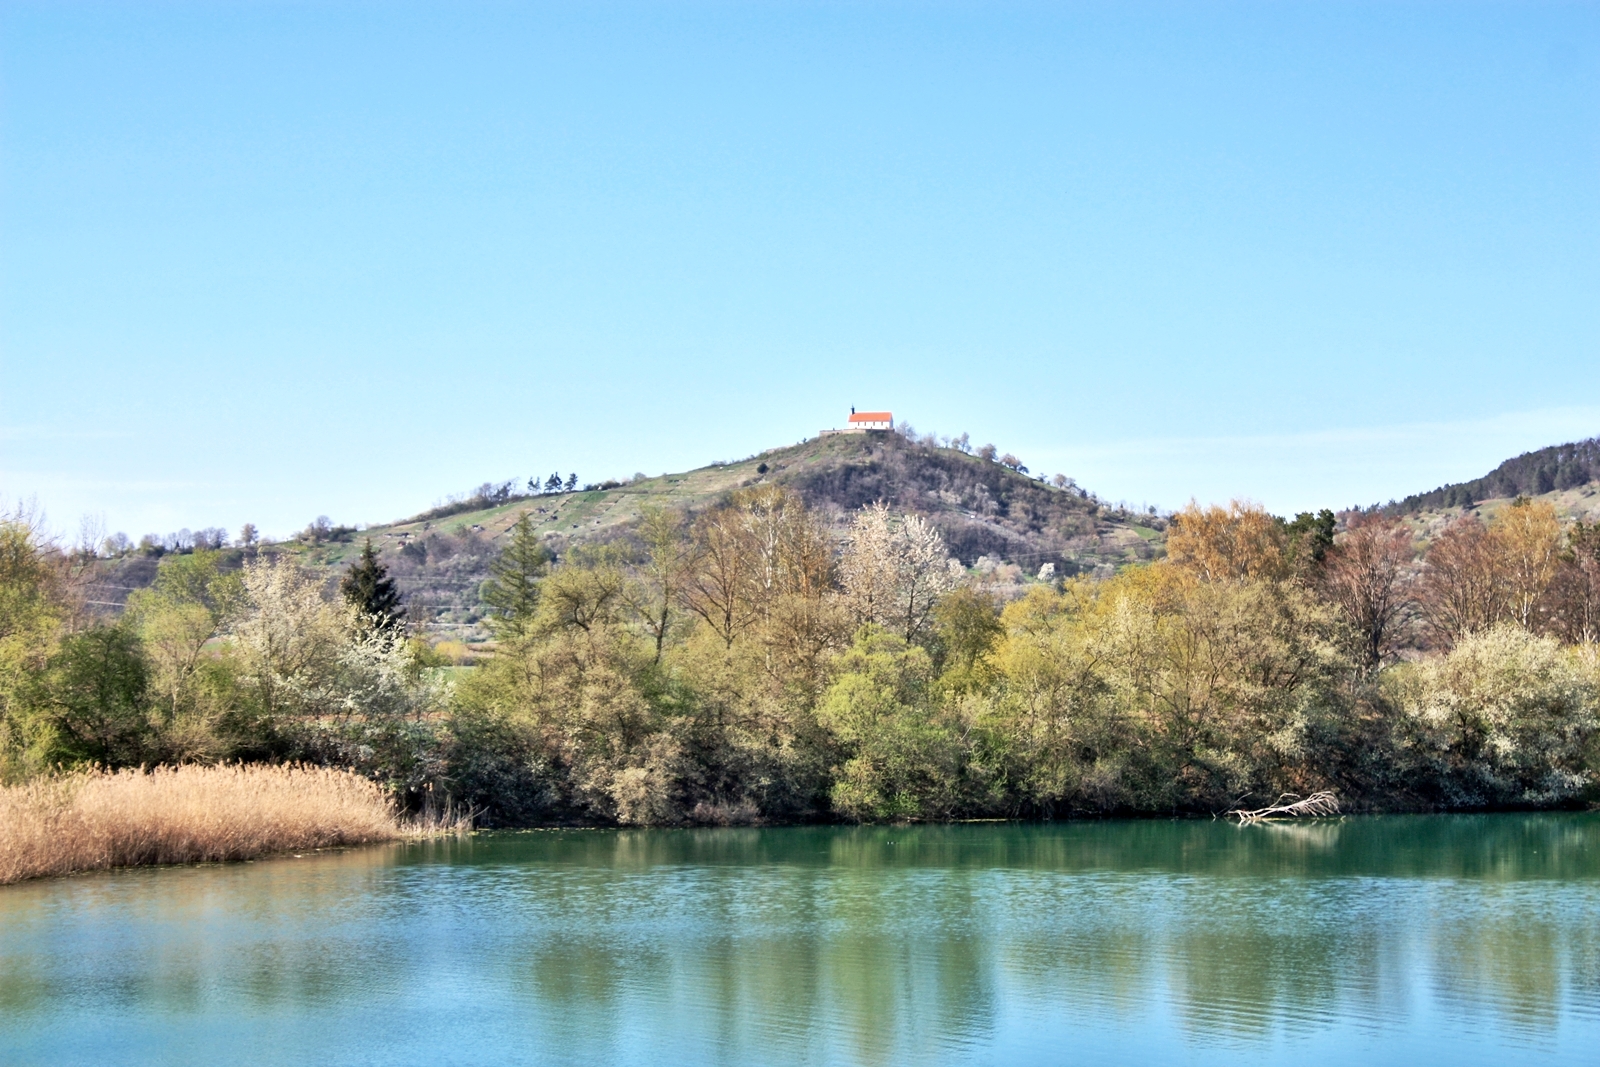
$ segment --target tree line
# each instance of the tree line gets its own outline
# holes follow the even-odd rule
[[[1425,493],[1411,495],[1398,503],[1392,501],[1383,509],[1395,514],[1412,514],[1425,509],[1471,507],[1482,501],[1524,495],[1531,496],[1575,488],[1600,479],[1600,437],[1543,448],[1505,461],[1484,477],[1467,482],[1450,484]]]
[[[1470,514],[1441,530],[1423,551],[1408,525],[1383,514],[1307,514],[1285,521],[1249,504],[1186,508],[1171,520],[1167,558],[1097,579],[1034,582],[1014,600],[953,559],[933,525],[875,502],[854,512],[842,537],[793,490],[763,483],[695,513],[651,510],[625,539],[552,553],[527,516],[518,520],[480,593],[496,630],[494,653],[476,668],[447,668],[419,636],[407,636],[404,605],[370,543],[335,591],[285,553],[262,550],[231,571],[222,552],[202,550],[168,560],[116,621],[89,616],[72,594],[87,563],[17,520],[0,525],[0,775],[11,781],[67,765],[289,760],[353,767],[381,781],[410,807],[451,800],[493,825],[581,822],[640,824],[1017,817],[1217,811],[1251,797],[1334,789],[1355,809],[1450,809],[1577,804],[1594,800],[1600,755],[1600,526],[1561,523],[1549,505],[1520,499],[1485,522]]]

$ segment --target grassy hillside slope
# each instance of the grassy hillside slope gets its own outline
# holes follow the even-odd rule
[[[913,443],[896,433],[831,436],[765,452],[747,459],[601,489],[516,498],[495,506],[432,518],[422,516],[370,528],[344,541],[294,547],[310,562],[336,569],[346,567],[369,536],[412,604],[414,615],[446,625],[469,625],[477,621],[477,588],[511,527],[525,511],[558,554],[571,544],[624,538],[646,508],[657,506],[693,512],[718,504],[737,488],[769,482],[793,488],[825,515],[841,537],[853,511],[880,498],[898,510],[923,514],[940,527],[952,552],[969,568],[985,557],[1033,572],[1049,561],[1062,573],[1112,569],[1120,564],[1154,557],[1161,552],[1164,522],[1157,517],[1112,510],[1077,488],[1056,488],[996,463],[954,450]]]

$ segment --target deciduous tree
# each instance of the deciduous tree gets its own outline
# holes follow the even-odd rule
[[[138,637],[128,626],[97,624],[65,639],[39,681],[39,725],[45,728],[35,740],[40,758],[50,764],[96,763],[118,767],[140,761],[149,735],[153,732],[146,715],[148,669]]]
[[[938,649],[945,678],[959,689],[981,681],[979,667],[1005,632],[999,618],[999,605],[991,592],[969,585],[961,585],[941,599],[934,610],[934,623],[938,638]]]
[[[591,634],[618,621],[625,606],[624,590],[626,579],[614,549],[606,546],[592,549],[574,548],[541,584],[539,627],[542,631]]]
[[[240,572],[223,568],[223,553],[215,551],[200,551],[173,559],[160,568],[151,586],[130,594],[124,618],[143,643],[141,653],[149,661],[150,683],[163,714],[170,719],[195,711],[197,676],[205,664],[205,648],[212,638],[225,631],[245,605],[245,592]]]
[[[324,596],[322,583],[290,556],[278,556],[247,562],[242,573],[246,604],[231,628],[231,645],[240,657],[245,689],[256,711],[270,720],[283,716],[315,715],[329,710],[335,700],[340,656],[356,626],[355,611],[345,603],[333,603]]]
[[[1545,597],[1556,574],[1561,546],[1561,530],[1553,505],[1548,502],[1518,498],[1494,517],[1490,529],[1497,552],[1497,568],[1504,577],[1505,612],[1511,619],[1524,629],[1534,633],[1541,628]]]
[[[1498,565],[1497,544],[1476,514],[1468,513],[1451,522],[1433,541],[1426,553],[1420,582],[1421,604],[1430,630],[1437,641],[1447,647],[1469,634],[1485,630],[1502,617],[1506,599],[1505,576]]]
[[[822,526],[793,491],[773,485],[760,485],[735,492],[728,504],[700,515],[692,525],[682,593],[686,608],[706,621],[728,647],[758,621],[768,618],[778,600],[794,597],[814,600],[829,591],[832,565],[830,545]]]
[[[1568,530],[1568,545],[1560,561],[1552,588],[1552,630],[1565,641],[1577,644],[1592,644],[1600,640],[1600,523],[1586,523],[1580,520]]]
[[[673,616],[686,576],[685,572],[692,557],[692,550],[687,538],[682,513],[648,506],[642,514],[636,534],[644,551],[639,578],[628,590],[633,609],[654,644],[656,662],[660,661]]]
[[[727,506],[704,513],[696,518],[691,527],[691,557],[682,592],[684,606],[707,623],[729,649],[757,617],[757,606],[752,596],[754,561],[744,516],[734,507]]]
[[[66,601],[66,585],[61,567],[27,515],[0,515],[0,781],[35,768],[24,765],[30,744],[25,717],[32,680],[55,651],[72,612]]]
[[[947,816],[959,804],[962,749],[960,731],[929,708],[932,666],[926,651],[898,636],[870,626],[863,629],[850,650],[841,659],[837,676],[818,709],[819,719],[837,739],[845,758],[836,769],[831,801],[835,812],[855,820]]]
[[[1368,672],[1376,669],[1389,658],[1413,604],[1409,589],[1415,555],[1411,531],[1400,520],[1378,516],[1356,515],[1327,551],[1320,575],[1320,587],[1339,611],[1357,640],[1360,662]]]
[[[765,485],[736,492],[732,505],[740,515],[751,555],[751,593],[761,613],[778,596],[820,597],[829,587],[832,569],[832,549],[825,531],[795,491],[775,486]]]
[[[1213,505],[1204,507],[1193,501],[1173,518],[1168,535],[1168,557],[1174,563],[1208,581],[1282,578],[1288,574],[1287,537],[1283,524],[1259,505],[1235,499],[1226,508]]]
[[[847,599],[860,622],[878,624],[910,641],[925,635],[934,609],[940,597],[956,585],[956,573],[940,532],[918,515],[892,516],[886,504],[880,502],[861,508],[851,526],[849,540],[839,566],[840,579]]]

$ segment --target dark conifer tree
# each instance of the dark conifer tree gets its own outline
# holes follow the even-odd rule
[[[481,586],[480,597],[493,611],[494,624],[501,633],[513,637],[525,636],[532,624],[539,604],[539,583],[548,570],[551,559],[550,553],[540,541],[528,514],[524,511],[512,528],[510,540],[503,552],[490,566],[492,577]]]
[[[1329,548],[1333,546],[1337,524],[1335,514],[1329,509],[1324,508],[1318,513],[1303,512],[1296,515],[1295,519],[1284,524],[1289,538],[1290,548],[1293,554],[1314,564],[1321,564]]]
[[[369,537],[360,555],[340,583],[340,590],[346,600],[382,630],[398,633],[406,612],[400,604],[400,595],[386,569],[379,559]]]

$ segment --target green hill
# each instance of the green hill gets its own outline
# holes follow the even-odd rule
[[[369,536],[412,604],[413,615],[447,625],[472,625],[478,617],[477,589],[512,524],[525,512],[558,554],[571,544],[625,538],[646,507],[658,506],[694,512],[716,504],[738,488],[767,482],[792,487],[841,534],[855,509],[881,498],[897,510],[924,515],[940,528],[953,555],[967,566],[1013,565],[1028,575],[1053,562],[1059,575],[1099,570],[1159,555],[1164,537],[1162,519],[1113,509],[1073,486],[1058,488],[998,463],[952,449],[915,443],[894,432],[830,436],[764,452],[744,460],[581,491],[459,503],[318,544],[295,546],[310,561],[339,570],[348,564]]]

